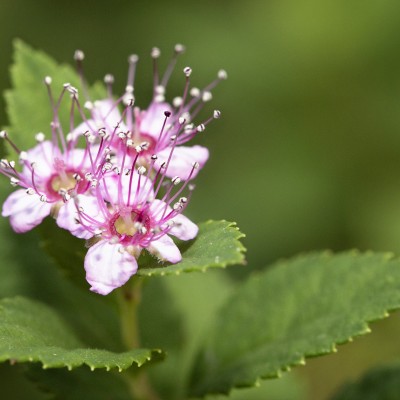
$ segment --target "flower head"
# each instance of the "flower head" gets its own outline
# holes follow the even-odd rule
[[[53,119],[51,123],[51,140],[45,140],[45,136],[42,132],[35,135],[37,145],[26,151],[21,151],[9,137],[8,133],[4,131],[0,132],[0,137],[7,141],[15,151],[22,166],[20,170],[16,167],[15,161],[4,159],[0,161],[0,173],[8,177],[12,185],[22,187],[10,195],[3,204],[2,215],[10,218],[10,222],[15,232],[26,232],[41,223],[43,219],[51,213],[57,217],[59,211],[72,196],[85,194],[90,195],[91,185],[84,175],[92,169],[92,161],[89,156],[90,152],[89,145],[85,148],[77,148],[76,142],[66,140],[58,117],[58,109],[66,92],[71,93],[72,105],[77,101],[75,88],[66,83],[57,102],[52,101],[53,109]],[[51,79],[45,78],[46,85],[50,88]]]
[[[99,183],[96,189],[96,195],[86,207],[80,204],[79,198],[75,198],[76,220],[81,228],[87,232],[87,236],[93,236],[95,244],[90,247],[85,258],[86,279],[91,285],[91,290],[101,294],[107,294],[117,287],[123,285],[137,270],[137,259],[144,248],[161,260],[176,263],[181,260],[180,250],[168,235],[172,235],[182,240],[189,240],[197,237],[198,227],[182,214],[190,199],[181,195],[185,189],[189,189],[189,196],[194,186],[188,183],[194,172],[198,167],[198,162],[194,163],[186,180],[182,181],[178,177],[165,181],[167,165],[155,167],[156,156],[151,157],[151,164],[148,170],[143,166],[136,165],[139,153],[130,168],[123,167],[124,162],[119,170],[103,169],[97,177]]]

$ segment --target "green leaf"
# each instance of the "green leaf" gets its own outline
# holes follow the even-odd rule
[[[244,248],[239,239],[244,236],[233,223],[225,221],[209,221],[199,224],[199,233],[195,240],[188,242],[179,241],[178,245],[181,250],[183,259],[180,263],[171,265],[160,263],[146,252],[139,258],[139,265],[138,276],[151,276],[178,275],[182,272],[200,271],[205,272],[208,268],[215,267],[223,268],[229,265],[244,263]],[[81,286],[89,287],[84,279],[83,261],[86,250],[83,241],[71,236],[67,231],[59,229],[53,221],[45,221],[39,228],[43,240],[41,244],[46,251],[69,277]]]
[[[332,400],[398,400],[400,391],[400,364],[396,362],[396,364],[375,368],[368,372],[356,383],[348,384],[341,389],[337,394],[332,397]]]
[[[44,370],[36,365],[32,365],[27,369],[26,376],[32,381],[31,385],[36,384],[38,390],[50,394],[52,400],[111,400],[132,400],[132,395],[129,389],[127,382],[124,378],[123,374],[111,371],[109,372],[102,370],[91,371],[87,368],[81,368],[71,371],[60,369]],[[15,397],[10,399],[18,400],[21,398]]]
[[[74,334],[66,323],[50,307],[35,301],[20,297],[7,298],[0,301],[0,361],[23,362],[41,362],[44,368],[53,368],[66,367],[70,370],[85,364],[93,370],[99,368],[111,369],[116,368],[121,371],[135,365],[139,367],[151,360],[159,359],[161,355],[160,350],[137,349],[122,353],[116,353],[104,350],[87,348]]]
[[[388,311],[400,308],[400,261],[387,254],[347,252],[336,255],[328,253],[316,253],[277,263],[274,267],[251,277],[223,306],[213,327],[208,333],[206,342],[199,356],[191,382],[191,395],[203,396],[208,393],[227,393],[234,387],[252,386],[260,378],[274,378],[294,366],[305,363],[305,357],[323,355],[336,351],[336,345],[351,341],[353,337],[369,333],[368,322],[387,317]]]
[[[61,93],[64,83],[70,83],[81,92],[82,89],[79,76],[71,66],[59,64],[50,57],[44,53],[33,49],[20,40],[14,40],[14,63],[11,68],[11,78],[13,89],[6,91],[5,96],[10,126],[8,130],[13,140],[24,150],[35,145],[34,135],[39,132],[44,132],[50,138],[50,123],[53,118],[53,114],[46,86],[44,84],[44,78],[49,75],[52,79],[51,85],[55,99]],[[67,94],[64,103],[60,109],[60,120],[65,132],[69,130],[70,108]],[[95,99],[105,98],[106,92],[102,85],[98,84],[89,89],[89,94]]]
[[[244,253],[245,249],[239,239],[245,236],[239,230],[233,222],[221,221],[209,221],[199,224],[199,232],[195,240],[188,242],[180,242],[179,246],[182,253],[182,260],[179,264],[167,265],[164,266],[153,259],[143,268],[139,269],[137,274],[141,276],[164,275],[178,275],[183,272],[201,271],[204,272],[211,267],[216,267],[223,268],[227,266],[244,263]]]

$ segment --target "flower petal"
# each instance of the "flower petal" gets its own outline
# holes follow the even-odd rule
[[[142,112],[141,115],[139,130],[141,135],[147,135],[156,140],[158,140],[162,128],[164,123],[166,111],[172,113],[173,109],[168,103],[157,103],[153,102],[148,109]],[[169,143],[169,135],[166,142]],[[161,148],[165,147],[161,143]]]
[[[126,283],[132,275],[136,273],[138,265],[136,259],[126,251],[120,251],[122,245],[118,244],[112,244],[103,240],[89,248],[88,252],[85,258],[84,266],[86,271],[86,280],[91,286],[90,290],[103,295],[107,294]]]
[[[175,224],[170,228],[169,233],[175,236],[181,240],[189,240],[193,239],[197,236],[198,230],[198,226],[189,219],[182,214],[178,214],[170,220]],[[160,220],[164,216],[168,215],[172,210],[172,208],[162,201],[155,198],[150,207],[150,211],[154,220]]]
[[[209,155],[208,149],[202,146],[196,145],[191,147],[183,146],[179,146],[175,148],[172,157],[165,174],[168,177],[179,176],[181,179],[186,180],[191,172],[194,162],[199,162],[199,168],[194,170],[191,179],[193,179],[204,165],[208,159]],[[162,163],[167,161],[171,150],[170,148],[166,148],[157,154],[158,158],[156,164],[159,169]]]
[[[28,195],[24,189],[20,189],[9,195],[3,205],[2,216],[6,217],[10,216],[10,223],[15,232],[22,233],[27,232],[42,222],[43,219],[50,214],[52,204],[39,201],[39,196],[35,195]]]
[[[157,240],[152,241],[150,246],[148,247],[148,251],[153,254],[161,260],[170,262],[174,264],[180,262],[182,258],[180,251],[173,241],[169,236],[165,234]]]
[[[98,199],[93,196],[85,195],[78,195],[76,199],[71,199],[60,207],[56,221],[58,226],[69,231],[73,235],[79,238],[85,239],[89,239],[94,236],[93,231],[98,228],[104,220],[104,216],[99,209]],[[90,230],[84,227],[79,221],[78,213],[75,202],[77,200],[79,208],[82,208],[83,212],[91,218],[99,222],[94,227],[91,223],[84,220],[85,224],[89,225]]]
[[[63,159],[61,153],[58,147],[53,145],[52,141],[45,141],[38,144],[34,147],[27,151],[27,159],[29,163],[34,163],[35,180],[50,177],[54,172],[54,160],[57,158]],[[23,175],[27,177],[30,181],[31,177],[31,171],[28,167],[24,166],[23,171]]]
[[[106,174],[102,183],[101,184],[100,189],[105,199],[113,204],[119,204],[119,191],[123,191],[120,196],[126,206],[129,200],[130,205],[134,206],[140,203],[144,203],[148,200],[152,200],[154,197],[153,182],[145,176],[140,176],[136,170],[134,170],[132,180],[130,175],[118,175],[112,171]],[[121,188],[118,184],[119,179],[121,179]],[[129,186],[131,194],[129,198]]]

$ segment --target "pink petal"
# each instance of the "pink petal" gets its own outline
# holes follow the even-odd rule
[[[91,286],[90,290],[103,295],[107,294],[126,283],[132,275],[136,273],[138,265],[136,259],[126,251],[120,251],[121,244],[112,244],[103,240],[90,247],[85,258],[84,266],[86,271],[86,280]]]
[[[175,223],[170,230],[169,233],[175,236],[181,240],[190,240],[194,239],[197,235],[198,229],[197,225],[193,223],[190,219],[185,216],[181,214],[179,214],[171,220]]]
[[[134,206],[139,203],[143,203],[154,198],[154,193],[152,181],[143,175],[139,177],[136,169],[130,182],[130,175],[118,175],[113,172],[107,173],[104,178],[104,182],[101,184],[100,188],[105,199],[113,204],[119,204],[119,192],[121,189],[121,197],[125,205],[127,205],[129,194],[129,187],[131,187],[130,204]],[[120,177],[122,185],[120,189],[118,183],[118,182]],[[103,189],[106,185],[107,190]]]
[[[147,135],[151,137],[156,140],[158,140],[165,118],[164,112],[167,111],[172,113],[173,109],[168,103],[155,103],[153,102],[148,109],[142,112],[142,116],[140,122],[139,130],[141,135]],[[169,137],[167,141],[169,143]]]
[[[148,247],[148,251],[153,254],[161,260],[170,262],[174,264],[180,262],[182,258],[179,248],[175,244],[171,238],[167,235],[163,235],[162,237],[157,240],[152,241],[150,246]]]
[[[20,189],[9,195],[3,205],[2,216],[6,217],[10,216],[10,224],[15,231],[19,233],[27,232],[42,222],[45,217],[49,215],[52,205],[48,203],[41,202],[38,195],[28,195],[24,189]]]
[[[62,205],[59,211],[56,222],[58,226],[69,231],[73,235],[79,238],[88,239],[95,235],[91,232],[96,229],[104,219],[103,215],[99,209],[98,199],[93,196],[85,195],[78,195],[76,199],[71,199]],[[79,218],[76,206],[74,201],[78,201],[78,207],[82,208],[84,213],[99,222],[97,226],[90,225],[90,222],[83,220],[84,224],[90,226],[91,230],[86,228],[79,222]]]
[[[183,146],[179,146],[175,148],[171,160],[165,173],[167,177],[179,176],[183,180],[187,179],[192,169],[194,161],[199,163],[199,168],[194,170],[191,179],[193,179],[204,165],[208,159],[209,155],[208,149],[202,146],[196,145],[191,147]],[[170,154],[171,148],[166,148],[157,154],[158,158],[155,166],[159,168],[162,163],[167,161]]]
[[[198,228],[196,224],[195,224],[182,214],[179,214],[170,220],[174,223],[168,234],[175,236],[181,240],[190,240],[196,237],[198,232]],[[163,201],[156,199],[152,203],[150,209],[152,215],[155,220],[158,220],[167,215],[172,211],[172,208]]]
[[[122,117],[119,111],[118,107],[114,101],[110,99],[105,99],[103,100],[95,101],[94,106],[92,110],[92,117],[99,125],[103,124],[102,126],[106,125],[113,130],[117,124],[121,123],[121,119]]]
[[[35,179],[41,179],[49,177],[54,173],[54,162],[55,158],[62,158],[61,152],[58,147],[54,146],[51,141],[45,141],[38,144],[33,148],[27,151],[28,161],[30,163],[35,163]],[[31,170],[24,166],[23,175],[27,177],[30,181],[31,175]]]

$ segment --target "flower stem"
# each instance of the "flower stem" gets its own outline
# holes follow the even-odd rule
[[[119,295],[118,299],[121,321],[121,331],[123,343],[128,350],[140,348],[140,336],[138,324],[138,309],[141,299],[141,290],[144,279],[140,277],[135,277],[118,291]],[[131,373],[129,370],[125,375],[125,376],[134,400],[160,400],[158,396],[150,385],[150,382],[146,373],[142,368]]]

